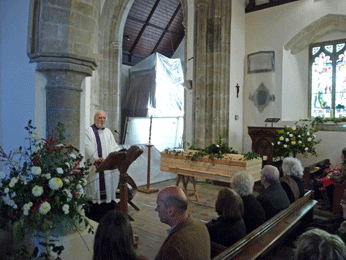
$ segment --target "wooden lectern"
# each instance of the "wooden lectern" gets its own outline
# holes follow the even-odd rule
[[[272,144],[274,140],[277,130],[280,130],[284,128],[278,127],[253,127],[249,126],[248,129],[248,133],[252,140],[252,151],[253,151],[261,155],[261,157],[266,156],[268,160],[263,160],[263,164],[266,164],[273,165],[274,150]]]
[[[131,146],[128,150],[124,151],[114,152],[110,153],[102,164],[97,168],[96,172],[101,172],[107,170],[113,170],[118,168],[120,175],[119,181],[120,185],[120,211],[124,213],[128,218],[128,202],[129,200],[127,183],[131,183],[133,181],[131,177],[127,174],[128,167],[144,152],[137,146]]]

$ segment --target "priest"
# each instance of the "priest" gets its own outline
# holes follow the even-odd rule
[[[103,110],[96,112],[94,119],[94,124],[86,129],[85,140],[85,154],[86,160],[89,160],[93,165],[88,176],[88,184],[86,190],[87,195],[93,204],[107,203],[110,209],[114,208],[114,202],[116,199],[116,191],[119,181],[119,170],[109,170],[102,172],[96,173],[96,167],[100,166],[111,152],[118,151],[121,149],[115,141],[114,137],[110,129],[105,127],[107,119],[107,115]]]

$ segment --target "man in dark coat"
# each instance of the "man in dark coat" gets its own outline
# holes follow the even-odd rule
[[[289,207],[290,202],[285,191],[282,187],[279,181],[279,172],[276,167],[269,165],[265,165],[261,172],[261,182],[265,189],[257,196],[257,200],[259,201],[263,208],[265,212],[267,219],[269,219],[282,210]]]

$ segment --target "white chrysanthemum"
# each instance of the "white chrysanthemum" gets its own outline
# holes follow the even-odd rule
[[[59,168],[56,169],[57,173],[59,174],[63,174],[64,173],[63,169],[59,167]]]
[[[48,173],[47,172],[45,176],[48,181],[51,177],[52,179],[52,174]]]
[[[291,134],[289,133],[291,132],[287,132],[287,135]]]
[[[274,146],[274,143],[272,143],[272,146]]]
[[[307,136],[311,135],[309,134],[311,133],[307,132]]]
[[[287,148],[287,145],[285,143],[284,148]]]
[[[280,136],[279,140],[282,141],[284,140],[284,137],[282,136]]]
[[[57,190],[61,188],[63,185],[63,183],[60,178],[58,178],[54,177],[56,178],[51,178],[48,183],[49,187],[53,190]]]
[[[71,153],[70,156],[72,159],[76,159],[77,158],[75,154],[73,153]]]
[[[38,197],[42,195],[43,193],[43,187],[36,185],[35,185],[32,190],[32,194],[36,197]]]
[[[1,180],[6,178],[6,174],[2,171],[0,171],[0,180]]]
[[[307,146],[305,149],[306,151],[310,149],[308,148]]]
[[[66,215],[67,214],[69,213],[69,205],[68,204],[64,204],[62,208],[62,209]]]
[[[296,130],[296,127],[294,126],[293,125],[292,130]]]
[[[5,193],[9,193],[10,191],[10,190],[7,186],[4,191]]]
[[[297,143],[294,141],[292,141],[291,144],[294,145]]]
[[[312,141],[312,138],[308,138],[307,141],[310,142]]]
[[[23,209],[26,210],[30,210],[31,207],[29,203],[27,203],[23,205]]]
[[[32,174],[35,175],[40,175],[42,171],[40,167],[36,166],[33,166],[31,169]]]
[[[63,181],[66,182],[64,183],[68,185],[69,183],[70,185],[70,180],[69,182],[68,178],[64,178]]]
[[[282,142],[278,141],[277,144],[280,145],[281,143]]]
[[[316,135],[313,135],[314,138],[316,138]]]
[[[298,138],[301,138],[301,135],[298,135]]]
[[[65,192],[68,198],[67,197],[67,202],[72,201],[70,200],[74,197],[73,196],[69,189],[64,189],[63,191]]]
[[[76,187],[77,193],[79,196],[79,197],[83,195],[84,195],[84,190],[82,186],[83,185],[78,184]]]
[[[289,138],[286,138],[285,141],[288,142],[289,142]]]
[[[51,207],[50,203],[48,202],[44,202],[40,205],[39,210],[39,212],[43,215],[45,215],[50,211]]]
[[[34,203],[30,202],[28,203],[31,208],[33,205],[33,204]]]
[[[289,137],[293,137],[293,134],[290,134]]]
[[[69,168],[70,168],[70,164],[67,162],[64,164]]]
[[[27,185],[27,181],[28,183],[27,178],[26,176],[21,176],[20,178],[23,184],[26,185]]]
[[[24,215],[28,216],[29,214],[29,210],[24,209],[23,212]]]
[[[298,141],[299,144],[303,143],[301,142],[303,141]]]

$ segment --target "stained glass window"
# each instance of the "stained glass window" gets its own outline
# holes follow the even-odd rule
[[[346,39],[329,42],[319,43],[310,45],[310,105],[311,110],[310,113],[311,117],[318,117],[316,116],[327,118],[346,116],[346,46]]]

